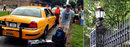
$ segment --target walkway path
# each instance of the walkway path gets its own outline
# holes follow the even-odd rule
[[[7,7],[5,8],[7,8],[6,11],[13,11],[14,9]],[[0,11],[3,11],[3,6],[0,6]]]

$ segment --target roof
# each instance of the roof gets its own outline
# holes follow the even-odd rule
[[[45,8],[47,7],[35,6],[19,6],[22,7],[27,7],[38,8]]]

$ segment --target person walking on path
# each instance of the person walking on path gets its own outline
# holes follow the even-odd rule
[[[73,25],[72,23],[73,23],[74,12],[71,10],[71,6],[72,5],[68,4],[66,5],[66,9],[61,12],[59,19],[59,28],[63,28],[63,30],[65,33],[66,39],[67,37],[66,44],[65,43],[66,47],[68,47],[69,44],[70,46],[71,40],[70,42],[70,38],[68,34],[70,34],[70,27],[74,26]]]
[[[3,11],[6,11],[6,4],[3,4]]]

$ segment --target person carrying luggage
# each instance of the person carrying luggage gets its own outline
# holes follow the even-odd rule
[[[55,47],[65,47],[66,39],[64,31],[60,28],[59,30],[58,28],[55,34],[53,34],[52,39],[53,42],[55,42]]]
[[[73,23],[74,12],[71,10],[71,6],[72,5],[68,4],[66,5],[66,9],[61,12],[59,19],[59,28],[63,28],[63,30],[65,33],[66,39],[67,37],[66,44],[65,43],[66,47],[68,45],[71,43],[68,37],[69,37],[68,34],[70,27],[74,26],[73,25],[72,23]],[[70,25],[70,26],[69,27],[69,25]]]

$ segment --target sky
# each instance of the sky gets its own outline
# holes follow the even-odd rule
[[[66,4],[69,4],[69,0],[67,0]]]

